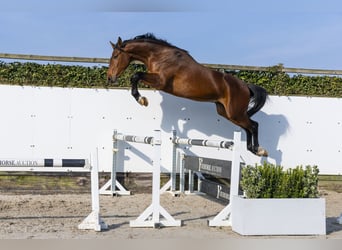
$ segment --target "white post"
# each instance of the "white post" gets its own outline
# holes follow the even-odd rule
[[[113,148],[112,163],[111,180],[111,185],[110,189],[111,195],[115,195],[116,191],[116,178],[117,166],[118,148],[118,141],[115,139],[114,139],[117,134],[117,130],[114,130],[113,135]]]
[[[234,146],[232,162],[231,176],[230,191],[230,201],[229,199],[230,204],[231,204],[233,196],[234,196],[238,195],[239,189],[240,169],[240,165],[241,145],[241,132],[234,131]]]
[[[152,187],[152,194],[153,214],[153,221],[158,222],[160,221],[160,215],[159,211],[160,201],[160,167],[161,147],[161,135],[160,130],[155,130],[154,133],[154,139],[153,143],[154,153],[153,166]]]
[[[171,192],[175,192],[176,190],[176,183],[177,165],[177,160],[178,160],[177,156],[178,150],[177,151],[177,146],[174,142],[173,144],[173,154],[172,163],[171,180]],[[173,139],[176,138],[176,130],[173,130]]]
[[[184,164],[185,164],[184,158],[184,154],[180,154],[179,152],[180,164],[180,191],[181,193],[185,193],[185,168]]]
[[[229,204],[217,215],[211,220],[209,220],[209,226],[232,226],[231,224],[232,206],[233,196],[238,195],[239,188],[240,166],[241,144],[241,132],[236,132],[235,130],[234,135],[234,140],[233,153],[231,169],[230,188],[230,195]]]
[[[177,165],[177,154],[178,150],[177,149],[176,144],[173,144],[173,150],[172,165],[172,169],[170,174],[170,178],[169,180],[164,186],[160,188],[160,194],[161,194],[168,191],[166,190],[170,190],[169,192],[173,194],[173,195],[177,195],[176,188],[176,183]],[[174,129],[173,131],[173,137],[174,139],[176,135],[176,131]]]
[[[99,193],[99,187],[98,189],[99,184],[98,179],[98,150],[96,147],[96,151],[95,156],[91,157],[91,192],[92,208],[92,212],[83,221],[78,227],[80,229],[91,229],[96,231],[100,231],[103,229],[107,229],[108,227],[100,217]]]
[[[189,185],[188,183],[189,187],[188,190],[191,195],[194,191],[194,173],[190,168],[188,171],[188,181]]]
[[[117,170],[118,152],[118,140],[116,140],[117,130],[114,130],[113,135],[113,149],[112,164],[111,179],[105,184],[100,188],[100,194],[108,195],[107,194],[114,196],[115,195],[131,195],[131,191],[125,189],[125,187],[117,180],[117,176],[116,174]]]
[[[152,204],[144,210],[144,212],[135,220],[130,222],[130,227],[149,227],[172,226],[181,226],[181,221],[174,219],[160,204],[160,168],[161,146],[161,134],[160,130],[155,130],[155,132],[152,144],[154,148],[153,170],[152,181]],[[160,218],[160,215],[162,215],[163,219]]]

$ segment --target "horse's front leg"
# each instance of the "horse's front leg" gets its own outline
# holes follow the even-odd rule
[[[144,106],[148,106],[148,101],[146,97],[142,97],[138,90],[138,84],[141,79],[141,74],[144,74],[141,72],[136,72],[131,78],[131,93],[134,98],[135,98],[138,103]]]
[[[160,85],[160,77],[156,74],[140,72],[136,72],[131,78],[131,93],[138,103],[144,106],[148,106],[148,99],[145,97],[141,96],[141,95],[138,90],[138,85],[139,81],[141,81],[145,84],[156,88]]]

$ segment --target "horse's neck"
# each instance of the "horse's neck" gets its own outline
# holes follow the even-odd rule
[[[154,52],[154,50],[152,46],[145,45],[137,43],[133,45],[127,46],[126,51],[131,54],[132,58],[132,60],[137,60],[142,62],[146,64],[148,60],[148,59]]]

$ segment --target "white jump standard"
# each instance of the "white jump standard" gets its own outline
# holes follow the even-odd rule
[[[229,149],[233,151],[232,160],[231,170],[230,185],[229,204],[217,215],[211,220],[209,220],[209,226],[231,226],[231,222],[232,206],[233,196],[238,195],[239,187],[240,168],[241,142],[241,132],[234,132],[234,141],[216,141],[196,139],[180,138],[176,137],[174,132],[174,138],[171,140],[174,144],[174,151],[178,150],[177,149],[177,145],[188,145],[221,148],[225,148]],[[180,168],[181,174],[180,186],[181,192],[184,192],[184,169]],[[174,156],[178,154],[174,152]],[[174,162],[174,169],[176,168]]]
[[[152,191],[152,201],[151,205],[146,208],[136,220],[130,221],[130,227],[160,227],[181,226],[181,220],[175,220],[160,204],[160,167],[161,145],[161,134],[160,130],[154,130],[154,137],[145,137],[126,135],[118,134],[114,134],[114,140],[119,140],[128,142],[137,143],[149,144],[153,146],[154,152],[153,162]]]
[[[85,230],[92,229],[96,231],[99,231],[108,229],[108,225],[101,219],[100,214],[99,190],[98,188],[99,186],[98,169],[98,152],[96,149],[96,152],[92,159],[91,174],[91,188],[92,208],[92,212],[84,219],[82,223],[78,225],[78,229]]]
[[[113,196],[116,195],[130,195],[131,193],[130,191],[126,190],[122,184],[117,180],[116,175],[117,170],[118,144],[118,140],[116,139],[118,135],[117,130],[114,130],[113,137],[113,151],[112,164],[111,179],[100,188],[100,194],[108,195],[108,194]]]
[[[91,165],[87,159],[0,159],[0,171],[7,172],[75,172],[79,173],[86,172],[91,172],[91,189],[92,207],[92,211],[83,221],[78,227],[80,229],[88,229],[97,231],[101,231],[103,229],[107,229],[108,227],[102,220],[99,213],[100,209],[99,201],[98,178],[98,165],[97,152],[95,159],[93,159]]]

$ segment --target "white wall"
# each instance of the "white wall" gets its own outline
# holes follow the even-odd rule
[[[173,129],[177,130],[177,134],[182,137],[219,140],[232,139],[234,130],[240,129],[217,114],[215,105],[210,103],[201,103],[179,98],[157,91],[141,90],[142,94],[149,98],[150,105],[146,108],[136,103],[129,90],[80,89],[12,86],[0,85],[0,104],[1,110],[0,133],[0,158],[89,158],[90,153],[99,147],[100,169],[104,171],[110,171],[112,163],[112,135],[115,128],[121,133],[145,136],[152,136],[154,129],[162,129],[162,166],[164,171],[171,170],[172,154],[172,144],[170,140]],[[254,116],[259,123],[260,135],[260,144],[268,150],[270,155],[267,159],[257,157],[246,151],[242,157],[249,165],[266,160],[288,167],[307,164],[318,165],[322,174],[342,174],[342,100],[338,98],[285,97],[271,96],[263,109]],[[143,172],[151,170],[152,149],[150,145],[121,143],[120,147],[125,149],[119,156],[119,171]],[[212,158],[229,159],[230,155],[229,150],[197,147],[186,147],[184,152]],[[243,141],[245,136],[243,131]]]

